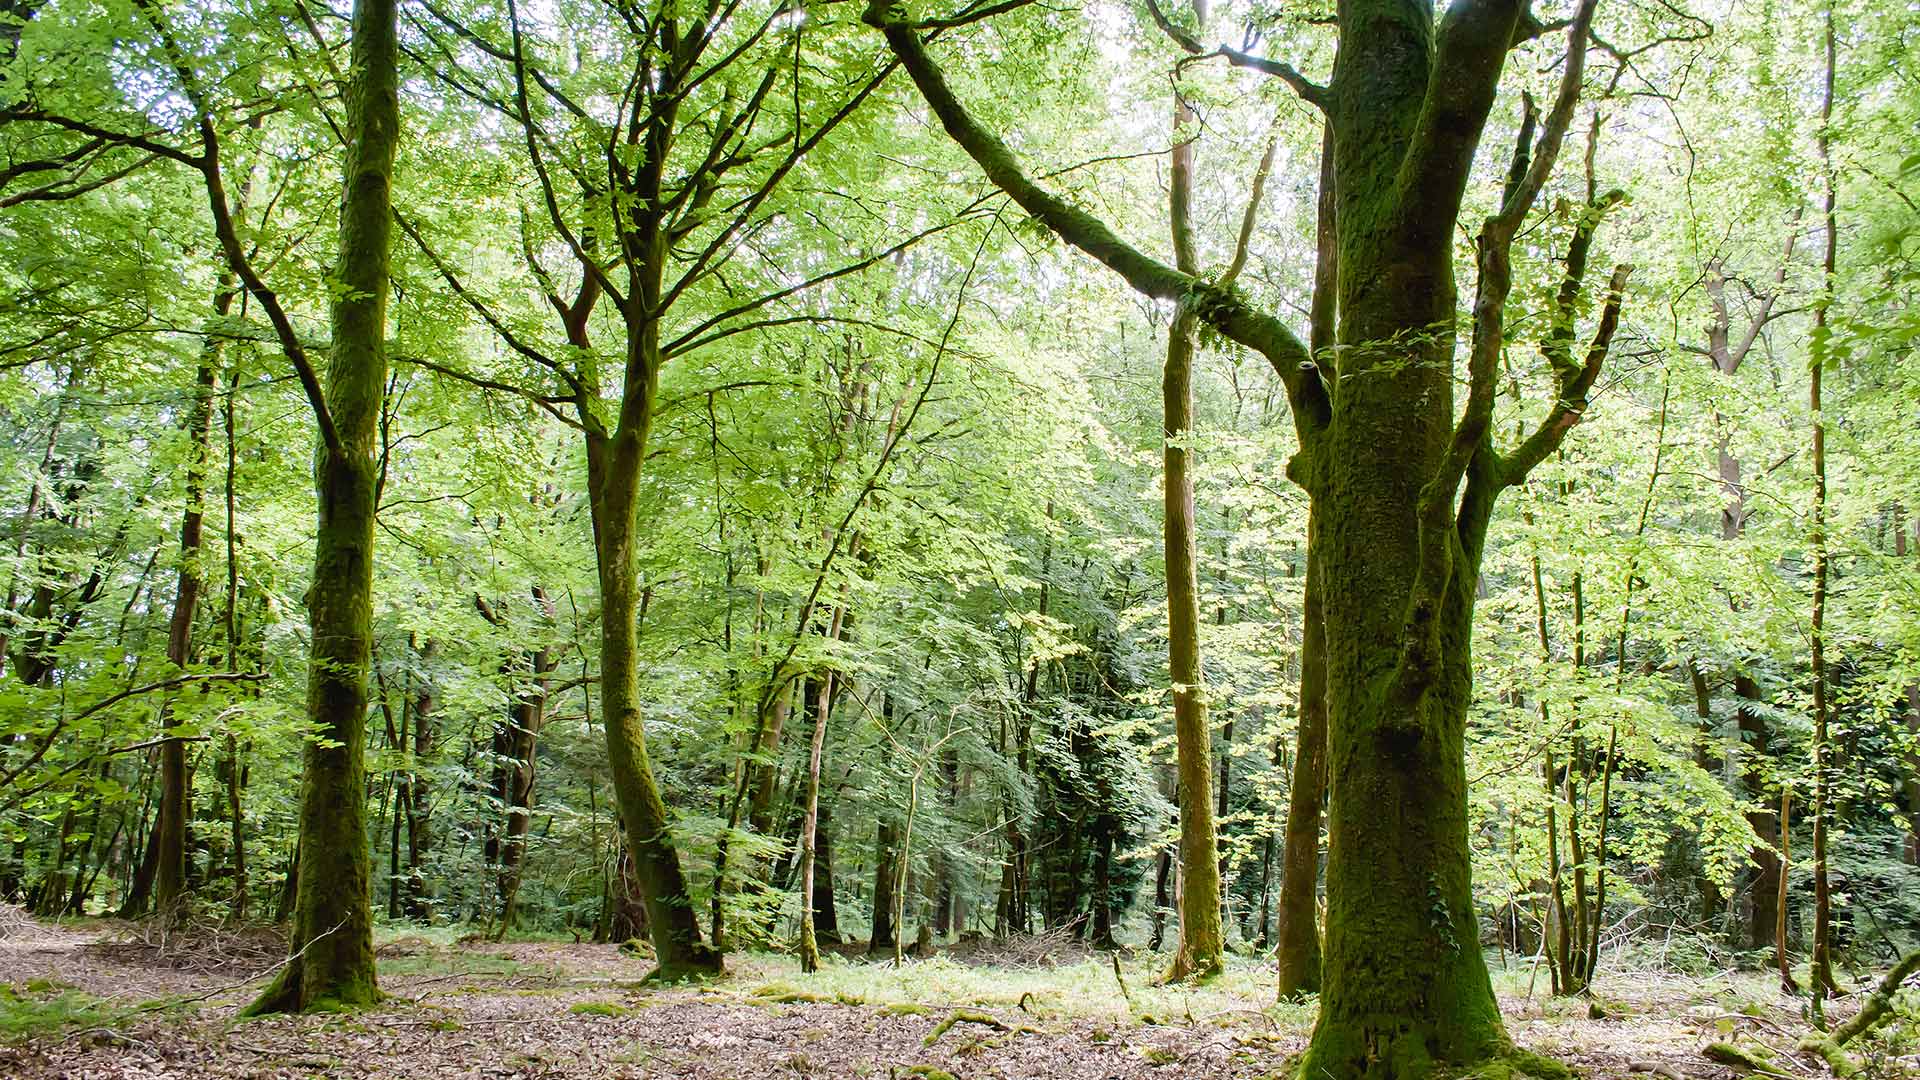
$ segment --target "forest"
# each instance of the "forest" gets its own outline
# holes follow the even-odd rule
[[[1920,453],[1920,8],[1903,0],[0,0],[0,1076],[1267,1078],[1920,1077]]]

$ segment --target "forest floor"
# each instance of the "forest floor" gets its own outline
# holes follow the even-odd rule
[[[1269,1077],[1280,1073],[1311,1030],[1310,1008],[1272,1003],[1271,966],[1238,960],[1224,977],[1202,988],[1153,987],[1155,956],[1123,956],[1119,965],[1053,937],[961,948],[899,966],[834,955],[817,975],[801,976],[793,959],[775,954],[732,955],[727,977],[704,985],[662,988],[640,985],[649,962],[612,946],[543,942],[493,944],[447,935],[381,934],[380,983],[391,998],[381,1007],[352,1014],[239,1020],[236,1014],[283,954],[283,944],[269,933],[200,929],[161,940],[133,924],[45,925],[0,908],[0,1076],[23,1078],[283,1077],[666,1078],[741,1080],[765,1077],[1102,1080]],[[1598,991],[1611,1019],[1589,1019],[1585,1004],[1528,993],[1528,971],[1495,974],[1509,1028],[1517,1041],[1595,1078],[1651,1074],[1674,1080],[1732,1076],[1700,1055],[1707,1042],[1737,1037],[1789,1048],[1804,1025],[1791,1003],[1744,975],[1613,974]]]

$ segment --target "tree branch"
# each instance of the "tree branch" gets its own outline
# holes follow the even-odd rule
[[[1005,143],[979,123],[958,99],[917,33],[886,0],[871,0],[863,18],[882,33],[950,137],[973,159],[990,181],[1043,225],[1067,242],[1115,271],[1136,290],[1155,299],[1189,302],[1198,316],[1229,338],[1265,356],[1285,385],[1302,439],[1323,429],[1331,408],[1306,346],[1278,320],[1248,304],[1237,292],[1202,281],[1143,253],[1120,238],[1100,219],[1075,207],[1028,179]]]
[[[1148,9],[1156,25],[1182,49],[1197,59],[1219,57],[1227,59],[1232,65],[1258,71],[1279,78],[1290,86],[1301,99],[1323,110],[1329,105],[1329,87],[1313,82],[1288,63],[1256,55],[1221,43],[1209,52],[1194,35],[1173,23],[1154,0],[1147,0]]]

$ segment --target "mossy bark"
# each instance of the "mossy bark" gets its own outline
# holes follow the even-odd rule
[[[1169,622],[1169,668],[1176,737],[1180,839],[1179,943],[1165,977],[1169,981],[1214,976],[1223,969],[1221,881],[1214,811],[1209,719],[1200,654],[1194,488],[1190,471],[1193,416],[1191,381],[1199,325],[1195,316],[1183,303],[1170,323],[1163,375],[1163,539]],[[1191,133],[1194,115],[1176,89],[1170,195],[1171,230],[1179,269],[1190,273],[1198,269],[1191,227],[1193,172]]]
[[[1459,340],[1453,246],[1467,184],[1510,47],[1542,30],[1518,0],[1457,0],[1437,24],[1433,6],[1394,0],[1341,0],[1340,43],[1331,88],[1290,79],[1328,114],[1333,133],[1339,272],[1337,378],[1324,378],[1317,358],[1283,324],[1239,295],[1132,248],[1100,220],[1032,181],[1007,146],[962,106],[915,28],[883,0],[872,0],[864,18],[879,28],[947,133],[1026,211],[1149,296],[1178,302],[1223,335],[1266,356],[1287,388],[1318,518],[1312,546],[1325,583],[1329,738],[1329,853],[1320,1017],[1298,1074],[1320,1080],[1423,1077],[1441,1071],[1480,1069],[1565,1076],[1566,1070],[1514,1049],[1503,1027],[1481,951],[1470,879],[1464,730],[1472,686],[1470,630],[1482,546],[1496,496],[1556,450],[1581,413],[1617,322],[1621,270],[1584,364],[1555,365],[1556,392],[1543,422],[1508,458],[1494,451],[1490,429],[1512,240],[1544,182],[1578,99],[1592,0],[1584,1],[1571,25],[1562,88],[1531,163],[1519,161],[1501,210],[1480,234],[1481,295],[1474,305],[1468,404],[1456,425],[1453,357]]]
[[[1326,789],[1327,699],[1323,586],[1313,558],[1313,515],[1310,509],[1308,561],[1304,591],[1299,717],[1286,825],[1276,951],[1278,997],[1284,1000],[1320,991],[1321,952],[1317,916],[1321,814]]]
[[[307,713],[318,729],[304,749],[297,884],[291,939],[294,954],[275,982],[248,1008],[250,1013],[333,1009],[371,1004],[378,999],[373,949],[369,854],[366,835],[364,744],[372,638],[371,611],[374,524],[378,493],[377,440],[387,369],[385,332],[389,279],[392,177],[399,122],[395,0],[357,0],[354,8],[349,82],[346,87],[348,143],[335,275],[340,287],[331,310],[332,342],[324,401],[335,434],[319,448],[315,470],[318,512],[314,573],[307,599],[312,634]]]
[[[629,395],[644,398],[639,417],[613,435],[588,435],[588,468],[602,604],[601,683],[606,740],[613,783],[646,913],[648,928],[658,964],[655,977],[670,979],[715,973],[722,968],[721,954],[707,946],[701,937],[679,856],[668,833],[668,816],[647,752],[639,705],[638,672],[639,582],[634,547],[638,484],[650,420],[651,380],[646,394],[629,387]]]

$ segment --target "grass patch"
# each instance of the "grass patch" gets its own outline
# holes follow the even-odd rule
[[[381,976],[437,976],[456,975],[505,977],[529,973],[528,965],[509,958],[481,952],[433,949],[412,954],[388,957],[378,961],[378,969]]]
[[[626,1016],[635,1011],[630,1007],[616,1002],[600,1001],[585,1001],[572,1004],[568,1010],[569,1014],[614,1017]]]
[[[1017,1011],[1035,1018],[1096,1019],[1110,1024],[1203,1022],[1229,1013],[1242,1017],[1259,1012],[1281,1028],[1304,1033],[1312,1027],[1314,1004],[1274,1003],[1271,969],[1252,959],[1229,954],[1225,973],[1205,985],[1154,986],[1166,959],[1149,953],[1121,961],[1127,994],[1115,979],[1111,959],[1103,955],[1055,967],[1001,967],[965,964],[941,957],[907,961],[897,966],[888,961],[870,963],[827,955],[819,972],[800,976],[791,957],[777,953],[736,954],[731,965],[733,984],[756,1003],[826,1002],[876,1005],[889,1015],[911,1015],[929,1010],[928,1003]]]
[[[21,984],[0,984],[0,1042],[21,1042],[78,1029],[111,1027],[137,1015],[166,1012],[178,1004],[170,998],[135,1004],[115,1004],[55,980],[36,978]]]

